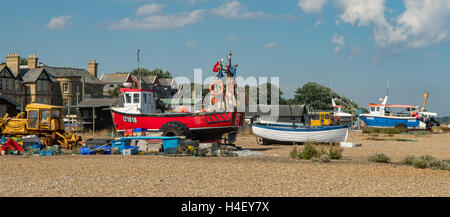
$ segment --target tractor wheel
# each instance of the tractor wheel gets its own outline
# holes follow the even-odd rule
[[[191,133],[189,129],[186,125],[182,123],[177,121],[172,121],[174,122],[169,122],[165,124],[161,127],[159,131],[162,132],[163,132],[163,136],[185,136],[187,139],[192,137]]]

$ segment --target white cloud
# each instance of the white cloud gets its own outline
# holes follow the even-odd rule
[[[358,21],[358,26],[367,26],[373,23],[381,23],[386,22],[384,15],[385,8],[384,6],[385,0],[363,0],[365,1],[357,0],[336,0],[336,3],[339,8],[344,11],[340,16],[340,18],[343,22],[354,24]]]
[[[344,44],[344,38],[343,36],[336,33],[333,37],[332,39],[332,43],[337,44],[341,46],[345,45]]]
[[[450,1],[446,0],[403,0],[405,7],[405,11],[396,17],[391,18],[388,22],[385,16],[385,12],[389,12],[385,5],[385,0],[368,0],[364,1],[354,0],[336,0],[338,6],[344,11],[340,16],[340,21],[354,25],[371,27],[373,32],[373,38],[378,48],[387,49],[398,52],[408,48],[419,48],[441,43],[450,40]]]
[[[323,7],[327,2],[327,0],[299,0],[298,5],[305,13],[320,13]]]
[[[248,11],[248,9],[238,1],[231,1],[233,2],[226,3],[216,8],[214,8],[210,10],[210,14],[219,16],[227,18],[238,19],[247,19],[261,17],[269,18],[273,16],[272,15],[264,13],[265,12],[254,12]]]
[[[178,14],[170,15],[152,15],[144,18],[138,19],[133,19],[129,17],[123,19],[116,23],[109,26],[109,29],[114,30],[126,29],[149,30],[164,29],[179,28],[187,25],[191,25],[199,22],[203,19],[203,15],[206,10],[197,10],[190,12],[183,12]]]
[[[193,41],[188,41],[186,44],[187,47],[191,47],[197,45],[197,42]]]
[[[314,27],[315,27],[319,26],[322,22],[319,20],[318,20],[314,23]]]
[[[61,16],[57,17],[53,17],[46,26],[49,29],[55,30],[58,29],[62,29],[62,28],[70,26],[71,24],[70,20],[71,16]]]
[[[136,14],[138,15],[142,15],[153,14],[161,12],[164,7],[164,5],[157,4],[155,3],[151,3],[153,4],[148,4],[140,7],[136,10]]]
[[[337,45],[334,50],[335,53],[339,53],[342,49],[344,45],[344,38],[343,36],[336,33],[333,37],[331,43],[332,41],[332,43]]]
[[[272,42],[270,43],[268,43],[263,46],[263,48],[273,48],[281,46],[280,45],[276,43]]]

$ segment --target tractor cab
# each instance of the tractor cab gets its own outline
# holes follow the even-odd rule
[[[332,120],[331,113],[329,112],[317,112],[315,113],[310,115],[310,125],[313,126],[328,126],[332,125]]]
[[[63,112],[63,108],[60,106],[55,106],[43,104],[36,103],[32,103],[27,105],[26,109],[27,119],[26,128],[29,130],[46,130],[53,131],[64,130],[64,125],[62,116]]]

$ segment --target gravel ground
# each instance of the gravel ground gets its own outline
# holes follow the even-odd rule
[[[367,162],[367,156],[376,152],[383,152],[391,157],[393,161],[400,161],[404,156],[429,154],[441,159],[450,159],[450,134],[442,134],[416,137],[412,136],[398,135],[393,138],[419,139],[419,142],[368,141],[359,133],[352,133],[348,140],[363,144],[359,148],[345,148],[342,160],[334,160],[329,163],[318,163],[289,159],[289,153],[293,146],[282,145],[258,146],[253,136],[239,136],[237,143],[241,147],[258,151],[267,155],[263,157],[235,157],[231,158],[213,157],[209,158],[189,157],[143,156],[62,156],[44,157],[34,156],[26,158],[22,156],[0,156],[0,196],[163,196],[241,196],[248,197],[271,196],[437,196],[450,197],[450,171],[422,169],[394,164],[380,164]]]

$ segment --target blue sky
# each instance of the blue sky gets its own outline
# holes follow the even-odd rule
[[[287,97],[292,97],[296,89],[310,81],[321,83],[352,99],[363,107],[386,94],[386,81],[390,83],[390,103],[405,104],[421,104],[424,91],[430,91],[429,109],[442,115],[450,115],[450,48],[450,2],[446,0],[295,0],[274,1],[268,0],[229,1],[207,0],[94,0],[88,1],[18,0],[3,2],[0,11],[0,24],[2,28],[0,52],[3,61],[8,53],[16,52],[25,57],[32,53],[36,53],[40,61],[48,65],[86,68],[89,58],[97,59],[101,73],[114,73],[118,71],[129,71],[136,67],[136,50],[141,49],[142,66],[148,68],[160,67],[171,72],[175,76],[192,77],[194,68],[203,68],[204,74],[209,73],[217,59],[226,55],[229,50],[234,51],[234,61],[239,63],[238,76],[280,76],[280,87]]]

